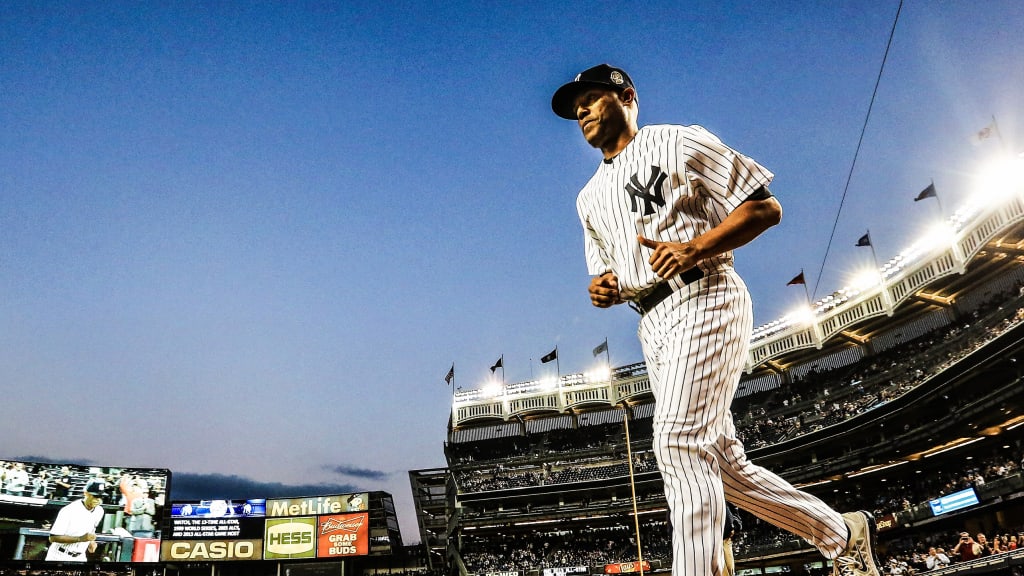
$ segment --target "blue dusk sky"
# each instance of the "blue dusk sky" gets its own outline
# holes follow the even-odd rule
[[[547,375],[556,367],[538,360],[557,346],[561,373],[588,371],[594,347],[607,338],[614,365],[641,362],[634,312],[624,306],[602,311],[590,306],[575,196],[601,160],[572,123],[551,114],[550,94],[583,69],[604,61],[627,69],[639,89],[641,123],[700,124],[777,174],[772,189],[785,208],[783,222],[737,253],[737,266],[754,295],[756,325],[775,320],[803,303],[803,289],[785,284],[803,269],[816,298],[843,286],[872,256],[854,243],[868,230],[882,262],[905,248],[941,217],[937,201],[912,201],[933,180],[947,215],[972,194],[979,171],[1004,148],[1018,153],[1024,134],[1024,6],[1018,1],[908,1],[903,5],[855,168],[851,167],[899,3],[887,0],[820,2],[73,2],[5,1],[0,19],[0,457],[170,468],[194,496],[205,486],[211,497],[258,496],[245,490],[388,490],[396,496],[405,540],[418,541],[406,471],[441,466],[452,393],[443,378],[454,362],[457,387],[477,388],[502,355],[510,383]],[[971,142],[995,118],[1001,138]],[[835,240],[826,260],[826,248],[838,213]]]

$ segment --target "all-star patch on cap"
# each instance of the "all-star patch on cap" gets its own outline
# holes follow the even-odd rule
[[[610,88],[621,92],[628,88],[635,88],[631,79],[624,70],[605,64],[600,64],[578,74],[574,80],[560,87],[554,94],[552,98],[552,110],[560,117],[571,120],[577,120],[575,105],[576,97],[587,89],[594,88]]]

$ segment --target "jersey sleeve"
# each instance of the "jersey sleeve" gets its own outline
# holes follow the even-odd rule
[[[603,274],[612,270],[608,262],[604,245],[602,241],[595,231],[590,225],[588,220],[582,220],[584,231],[584,244],[588,273],[593,276],[598,276]]]
[[[581,192],[577,199],[576,208],[583,230],[584,247],[588,273],[593,276],[601,275],[612,270],[611,259],[608,254],[606,245],[592,224],[584,193]]]
[[[62,535],[68,535],[68,531],[70,530],[70,515],[69,505],[65,505],[58,513],[50,529],[49,534],[61,536]]]
[[[772,181],[774,175],[768,170],[749,157],[727,146],[716,136],[700,126],[689,126],[689,138],[680,140],[681,152],[687,159],[688,173],[699,180],[700,187],[730,213],[741,204]]]

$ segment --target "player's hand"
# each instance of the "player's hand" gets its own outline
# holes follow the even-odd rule
[[[590,281],[589,292],[591,299],[593,305],[600,308],[607,308],[611,306],[622,302],[619,290],[617,278],[613,272],[608,272],[600,276],[595,277]]]
[[[92,532],[90,532],[80,537],[80,541],[85,541],[92,542],[96,540],[96,534]]]
[[[89,544],[88,548],[88,552],[91,553],[95,553],[98,547],[98,543],[95,541],[91,541]]]
[[[699,260],[699,252],[692,242],[681,243],[677,242],[663,242],[647,239],[642,235],[638,235],[639,244],[654,250],[649,260],[652,270],[660,277],[667,280],[678,274],[693,268]]]

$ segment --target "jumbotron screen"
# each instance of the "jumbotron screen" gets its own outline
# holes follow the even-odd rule
[[[22,461],[0,460],[0,561],[16,560],[38,562],[158,562],[160,549],[160,521],[169,488],[171,473],[167,469],[104,467]]]
[[[209,500],[172,503],[169,532],[162,544],[161,558],[165,561],[230,561],[271,559],[330,558],[365,555],[369,552],[369,534],[368,493],[285,499]]]

